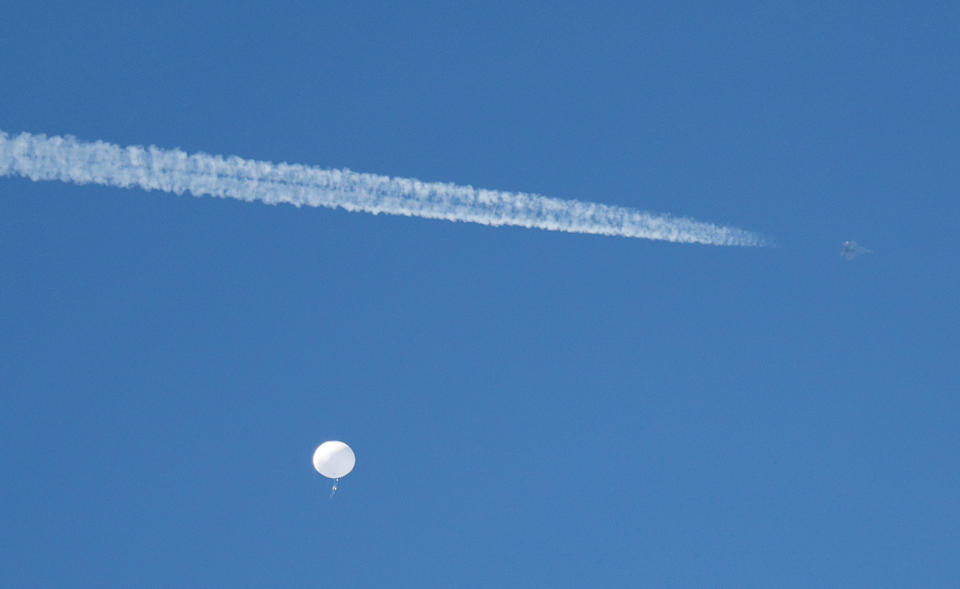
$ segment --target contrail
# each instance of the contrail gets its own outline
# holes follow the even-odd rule
[[[548,230],[691,243],[736,246],[764,246],[764,240],[749,231],[682,218],[653,214],[627,208],[574,200],[565,200],[533,194],[489,190],[446,183],[432,182],[292,164],[268,162],[198,153],[190,155],[180,150],[137,146],[124,147],[100,141],[86,143],[73,137],[23,133],[12,138],[0,130],[0,176],[19,175],[35,181],[48,180],[151,190],[245,200],[329,208],[476,223],[494,226],[508,225]]]

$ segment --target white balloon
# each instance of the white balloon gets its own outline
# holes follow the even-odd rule
[[[353,450],[346,444],[340,441],[328,441],[321,444],[315,451],[313,455],[313,465],[320,474],[330,479],[338,479],[347,475],[353,470],[356,460]]]

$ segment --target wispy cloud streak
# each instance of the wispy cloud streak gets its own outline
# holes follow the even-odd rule
[[[735,246],[763,246],[764,240],[745,230],[609,205],[449,184],[282,163],[274,163],[199,153],[188,154],[180,150],[137,146],[124,147],[100,141],[86,142],[73,138],[25,133],[11,137],[0,130],[0,175],[19,175],[35,180],[56,180],[78,184],[95,184],[244,200],[329,208],[476,223],[495,226],[506,225],[575,233],[596,234],[677,242]]]

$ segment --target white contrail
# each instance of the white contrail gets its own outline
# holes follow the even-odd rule
[[[79,184],[93,184],[210,196],[276,204],[283,203],[359,211],[478,223],[486,225],[509,225],[548,230],[717,245],[762,246],[765,240],[744,230],[602,204],[432,182],[283,163],[279,164],[238,158],[186,153],[180,150],[137,146],[124,147],[100,141],[84,142],[74,138],[23,133],[12,138],[0,130],[0,175],[19,175],[35,180],[57,180]]]

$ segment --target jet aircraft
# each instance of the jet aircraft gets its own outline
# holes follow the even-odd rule
[[[848,261],[850,261],[861,255],[873,253],[872,251],[860,245],[854,240],[844,241],[841,247],[841,255]]]

